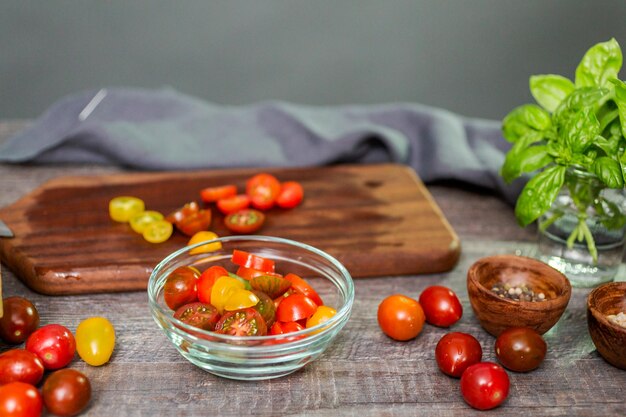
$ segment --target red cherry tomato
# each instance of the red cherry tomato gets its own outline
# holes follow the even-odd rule
[[[265,221],[265,215],[260,211],[252,209],[243,209],[227,215],[224,220],[225,225],[231,232],[239,234],[247,234],[254,233],[262,227]]]
[[[508,396],[510,383],[509,378],[505,370],[500,366],[491,362],[483,362],[469,366],[462,375],[460,385],[462,395],[465,401],[471,406],[479,410],[486,410],[494,408],[500,405]]]
[[[246,194],[250,197],[252,206],[260,210],[267,210],[272,208],[281,190],[281,185],[277,178],[270,174],[265,173],[261,173],[254,176],[247,181],[246,188]]]
[[[75,416],[85,409],[89,402],[91,397],[91,385],[88,378],[80,372],[74,369],[62,369],[51,374],[46,380],[42,389],[43,399],[47,410],[51,413],[58,416]]]
[[[198,271],[193,268],[187,266],[183,266],[176,269],[169,274],[164,285],[164,300],[168,307],[174,310],[178,309],[180,306],[191,303],[197,300],[197,280],[199,277]]]
[[[33,304],[27,299],[22,297],[15,296],[3,299],[3,315],[0,319],[0,338],[10,344],[18,344],[24,342],[28,337],[39,325],[39,315],[37,310]]]
[[[463,373],[468,367],[481,361],[482,357],[482,349],[480,344],[477,339],[468,334],[459,332],[453,332],[445,335],[441,338],[436,347],[435,352],[436,361],[441,371],[446,374],[453,377],[460,378]]]
[[[267,334],[267,326],[263,318],[259,312],[252,308],[246,308],[241,310],[229,311],[224,314],[215,327],[215,332],[235,336],[263,336]]]
[[[394,294],[384,299],[378,307],[377,316],[379,325],[382,331],[388,336],[395,340],[404,341],[415,338],[422,330],[425,319],[423,310],[419,303],[415,300],[409,297],[399,294]]]
[[[193,214],[198,212],[200,210],[200,206],[195,202],[190,202],[181,207],[175,211],[166,216],[166,220],[172,224],[176,224],[185,218]]]
[[[39,357],[42,361],[46,370],[52,370],[61,368],[69,364],[74,357],[76,350],[76,343],[73,334],[64,326],[57,324],[50,324],[41,327],[30,335],[26,342],[25,348]]]
[[[293,208],[297,206],[302,202],[304,194],[303,188],[298,182],[294,181],[283,182],[282,184],[280,193],[276,199],[276,203],[279,207],[287,209]]]
[[[233,252],[231,259],[232,262],[237,265],[258,270],[265,272],[275,272],[275,263],[273,260],[265,258],[243,251],[235,249]]]
[[[323,301],[319,295],[308,282],[299,276],[292,273],[288,273],[284,278],[291,282],[291,288],[296,292],[303,294],[315,302],[319,306],[324,305]]]
[[[454,324],[461,318],[463,310],[458,298],[454,292],[447,288],[442,286],[429,286],[421,294],[419,298],[419,302],[423,309],[428,323],[439,327],[448,327]]]
[[[536,369],[543,361],[545,357],[547,349],[547,345],[543,338],[534,329],[523,327],[516,327],[507,329],[497,337],[495,344],[495,353],[498,360],[505,368],[517,372],[527,372]]]
[[[276,320],[283,322],[299,321],[308,318],[314,314],[317,308],[317,304],[308,297],[302,294],[292,294],[282,300],[278,306],[276,313]]]
[[[237,195],[221,199],[217,201],[217,206],[220,211],[224,214],[228,214],[236,212],[249,207],[250,203],[250,199],[248,195],[244,194]]]
[[[200,276],[197,282],[197,286],[198,300],[203,303],[211,304],[211,291],[214,284],[217,279],[223,276],[229,276],[228,271],[224,268],[220,266],[214,265],[204,271]]]
[[[253,278],[266,275],[269,276],[282,278],[282,275],[274,272],[266,272],[251,268],[248,268],[241,266],[236,270],[236,275],[247,280],[251,280]]]
[[[296,322],[280,322],[276,321],[272,326],[270,330],[270,335],[280,335],[288,333],[296,332],[301,330],[305,330],[303,326]]]
[[[23,349],[13,349],[0,354],[0,385],[18,381],[34,385],[37,385],[42,379],[44,371],[44,367],[43,363],[39,357],[33,353]]]
[[[217,202],[218,200],[234,196],[237,194],[237,186],[230,184],[226,185],[214,187],[208,187],[201,190],[200,194],[202,201],[206,203],[210,203]]]
[[[192,202],[186,204],[181,208],[170,214],[166,217],[166,220],[173,224],[184,234],[188,236],[192,236],[198,232],[208,230],[211,224],[212,217],[210,209],[202,210],[196,202]]]
[[[0,387],[0,416],[5,417],[38,417],[42,414],[43,404],[42,397],[37,389],[33,385],[22,382],[13,382]]]
[[[214,330],[220,316],[216,308],[210,304],[199,302],[195,302],[179,307],[173,317],[191,326],[206,330]]]

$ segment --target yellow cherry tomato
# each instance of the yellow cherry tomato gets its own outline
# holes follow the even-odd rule
[[[201,231],[194,234],[188,242],[188,246],[205,241],[213,240],[218,238],[218,235],[213,232],[209,231]],[[214,242],[192,249],[189,253],[193,255],[194,254],[213,252],[218,250],[222,248],[221,242]]]
[[[147,226],[143,232],[143,236],[146,241],[153,243],[161,243],[169,239],[173,232],[173,225],[165,220],[158,220],[147,225]]]
[[[144,232],[148,225],[159,220],[163,220],[164,216],[159,212],[150,210],[146,210],[131,217],[130,221],[130,225],[133,230],[141,235]]]
[[[127,222],[135,215],[144,211],[145,209],[145,204],[141,199],[130,196],[118,196],[109,201],[109,212],[110,216],[114,221],[121,222]]]
[[[245,288],[245,284],[241,281],[235,278],[228,276],[222,276],[216,280],[211,290],[211,304],[217,309],[220,314],[223,314],[224,308],[230,296],[238,290],[242,290]]]
[[[306,328],[309,328],[325,322],[332,318],[336,314],[336,310],[334,308],[327,306],[323,305],[318,307],[313,315],[307,319],[306,324]]]
[[[92,317],[84,320],[80,323],[76,330],[76,349],[80,357],[88,364],[94,366],[99,366],[108,362],[114,349],[115,343],[115,333],[114,328],[110,321],[103,317]]]
[[[238,289],[231,293],[231,294],[226,301],[224,308],[227,311],[232,311],[252,307],[256,305],[259,301],[259,298],[255,294],[250,291],[243,289]]]

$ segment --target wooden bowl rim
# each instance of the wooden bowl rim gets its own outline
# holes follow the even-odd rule
[[[626,327],[621,326],[609,320],[606,315],[598,310],[595,303],[592,302],[595,294],[599,291],[611,286],[619,287],[623,287],[626,297],[626,281],[618,281],[616,282],[610,282],[602,284],[598,286],[591,291],[587,297],[587,310],[590,311],[594,318],[603,325],[613,329],[619,333],[626,335]],[[589,328],[589,322],[588,325]]]

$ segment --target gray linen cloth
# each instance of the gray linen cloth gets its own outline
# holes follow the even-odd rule
[[[500,122],[463,117],[445,110],[417,104],[401,103],[357,106],[315,107],[272,101],[237,107],[218,106],[167,88],[156,90],[115,88],[97,91],[86,91],[60,99],[31,125],[0,146],[0,163],[105,163],[146,170],[167,170],[240,167],[289,167],[325,165],[339,163],[367,163],[394,162],[411,166],[425,183],[443,180],[455,180],[494,191],[510,202],[514,201],[522,186],[519,182],[509,186],[504,184],[498,172],[510,145],[501,137]]]

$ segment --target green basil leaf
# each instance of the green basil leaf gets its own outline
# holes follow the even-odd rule
[[[622,65],[622,54],[620,46],[613,37],[611,40],[596,44],[588,50],[582,59],[576,70],[575,77],[575,83],[576,87],[595,86],[602,87],[608,85],[610,78],[617,78],[620,69]]]
[[[574,153],[583,153],[600,133],[600,124],[593,110],[589,108],[584,108],[571,116],[563,128],[562,134],[564,135],[565,143],[570,150]]]
[[[580,111],[586,108],[589,108],[595,110],[600,106],[600,104],[609,93],[610,89],[591,87],[584,87],[575,90],[563,100],[553,114],[554,124],[560,129],[573,117]]]
[[[620,120],[620,124],[622,132],[622,135],[626,136],[626,85],[623,81],[617,80],[612,80],[615,87],[615,96],[614,100],[617,106]]]
[[[544,139],[542,133],[532,130],[530,130],[519,139],[513,146],[506,155],[505,160],[501,169],[500,173],[504,180],[508,183],[512,182],[516,178],[520,176],[523,172],[521,168],[523,157],[522,153],[531,145]]]
[[[513,143],[517,142],[520,138],[530,131],[541,131],[546,130],[551,127],[551,121],[550,114],[540,107],[536,105],[527,104],[517,107],[504,118],[502,128],[505,139]]]
[[[526,226],[538,218],[549,209],[555,199],[564,182],[565,173],[567,169],[566,166],[556,165],[546,169],[535,176],[527,183],[517,201],[515,212],[518,221],[522,226]]]
[[[619,156],[619,162],[621,170],[623,180],[624,180],[626,184],[626,151]]]
[[[626,225],[626,216],[622,212],[617,204],[611,201],[604,198],[600,198],[599,201],[595,202],[594,206],[596,210],[599,214],[601,223],[609,230],[615,230],[620,229]]]
[[[624,185],[624,180],[620,164],[614,159],[610,157],[599,157],[594,164],[594,172],[604,184],[610,188],[622,188]]]
[[[531,76],[529,83],[531,93],[537,102],[537,103],[550,112],[554,112],[562,101],[575,89],[574,84],[568,79],[559,75],[550,75],[539,75]]]
[[[506,183],[510,183],[524,173],[532,172],[544,167],[555,160],[547,151],[547,146],[544,145],[532,146],[522,151],[514,157],[510,157],[509,153],[501,170],[501,174]]]
[[[604,152],[605,156],[610,156],[616,154],[619,148],[619,138],[612,137],[608,138],[608,139],[602,136],[597,136],[593,142],[593,146],[594,146]]]

